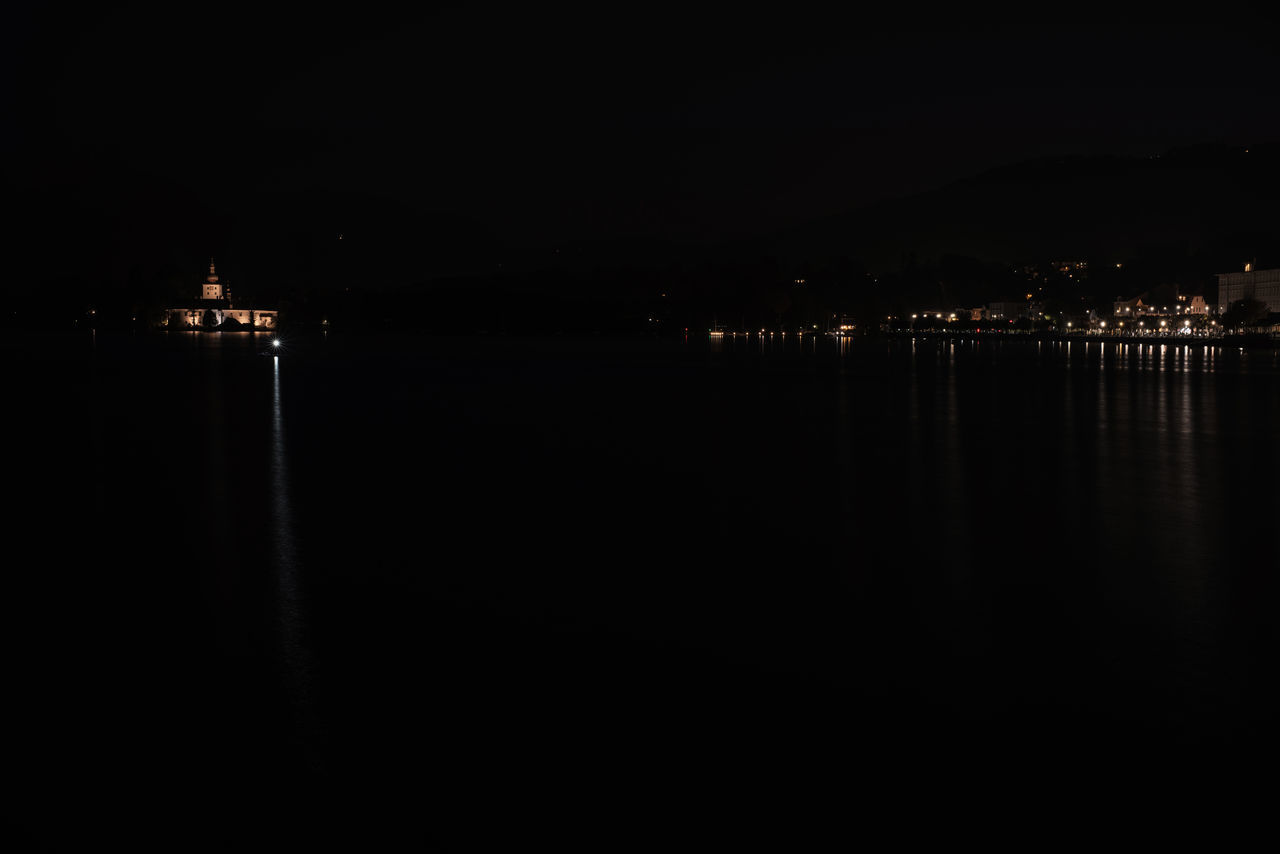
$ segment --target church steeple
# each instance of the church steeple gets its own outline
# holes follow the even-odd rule
[[[213,260],[211,257],[209,268],[209,273],[206,281],[202,287],[202,298],[206,300],[219,300],[224,299],[224,291],[223,287],[219,282],[219,278],[216,273]]]

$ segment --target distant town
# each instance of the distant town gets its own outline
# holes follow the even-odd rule
[[[1109,311],[1055,309],[1042,298],[1050,277],[1084,280],[1090,274],[1087,260],[1054,262],[1046,269],[1028,265],[1020,270],[1028,285],[1020,299],[1012,295],[977,307],[923,306],[907,315],[889,315],[878,326],[884,332],[1013,332],[1048,331],[1063,335],[1206,338],[1235,334],[1280,336],[1280,269],[1254,270],[1252,263],[1244,263],[1242,271],[1217,274],[1216,295],[1171,284],[1153,287],[1134,294],[1117,295]],[[846,317],[835,329],[839,335],[852,328]]]

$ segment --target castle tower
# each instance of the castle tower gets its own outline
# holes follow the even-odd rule
[[[223,287],[219,282],[219,278],[216,274],[213,259],[211,258],[208,277],[202,288],[202,298],[206,300],[219,300],[223,299]]]

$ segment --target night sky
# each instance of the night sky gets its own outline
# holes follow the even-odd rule
[[[986,26],[919,13],[913,18],[759,14],[727,9],[696,11],[672,3],[591,10],[433,5],[427,12],[382,12],[367,6],[277,11],[227,6],[189,11],[136,6],[118,10],[23,10],[6,29],[5,181],[18,204],[39,212],[10,235],[79,266],[91,255],[118,270],[167,252],[181,258],[235,252],[237,235],[270,233],[275,222],[325,235],[360,231],[369,211],[412,225],[404,234],[432,231],[438,244],[479,247],[444,265],[486,270],[503,248],[554,249],[578,241],[636,238],[695,243],[758,234],[931,189],[999,165],[1057,154],[1156,154],[1175,146],[1203,143],[1246,145],[1275,139],[1280,94],[1273,84],[1278,50],[1260,26],[1174,26],[1148,20],[1086,19]],[[424,270],[443,263],[424,240]]]

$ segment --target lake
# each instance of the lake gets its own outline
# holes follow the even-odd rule
[[[11,633],[28,822],[46,842],[74,844],[109,829],[187,844],[406,837],[458,847],[536,840],[669,839],[675,827],[715,840],[775,831],[784,840],[839,824],[824,807],[852,803],[879,819],[977,798],[968,781],[999,771],[1007,797],[1085,777],[1105,785],[1104,766],[1155,777],[1170,767],[1226,767],[1275,755],[1280,362],[1277,352],[1158,343],[754,338],[659,340],[291,336],[274,356],[263,338],[218,334],[6,336],[0,348],[9,405]],[[819,814],[799,827],[779,812],[798,803]]]

